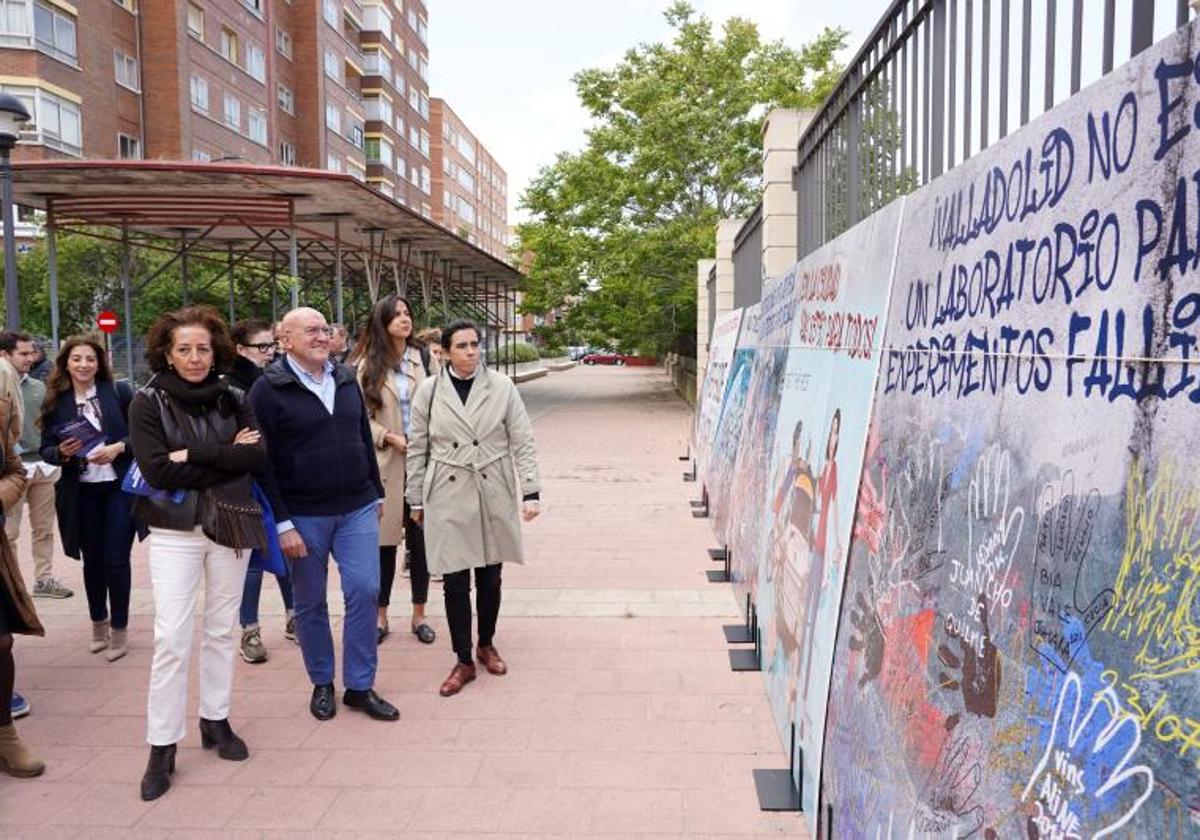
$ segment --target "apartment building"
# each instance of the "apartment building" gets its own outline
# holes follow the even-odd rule
[[[0,87],[22,99],[33,117],[15,154],[17,159],[108,158],[228,161],[308,167],[349,173],[430,218],[434,210],[431,116],[428,82],[427,11],[419,0],[7,0],[0,0]]]
[[[489,152],[443,99],[435,98],[432,102],[433,157],[435,164],[433,178],[433,194],[441,198],[433,213],[434,220],[496,257],[508,260],[507,187],[506,174]]]

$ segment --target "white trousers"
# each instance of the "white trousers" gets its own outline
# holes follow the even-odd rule
[[[236,552],[212,542],[197,528],[190,532],[151,527],[148,554],[155,604],[155,641],[147,708],[147,739],[149,744],[160,746],[178,743],[185,735],[189,670],[193,633],[193,620],[199,593],[203,585],[204,603],[199,682],[200,691],[199,716],[211,720],[223,720],[229,715],[237,640],[235,629],[250,552]]]

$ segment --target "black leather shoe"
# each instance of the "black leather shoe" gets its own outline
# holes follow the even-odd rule
[[[345,690],[343,697],[343,702],[347,707],[363,711],[371,717],[378,720],[391,721],[399,720],[400,712],[391,704],[377,695],[373,688],[363,691]]]
[[[176,745],[167,745],[165,746],[151,746],[149,760],[143,777],[141,781],[140,793],[142,801],[152,801],[164,795],[169,789],[171,785],[170,775],[175,771]]]
[[[202,745],[206,750],[216,746],[221,759],[236,761],[242,761],[248,758],[248,749],[244,741],[234,733],[227,719],[216,721],[201,718],[199,724]]]
[[[335,693],[333,684],[314,686],[310,707],[310,711],[315,718],[321,721],[325,721],[334,717],[336,713]]]

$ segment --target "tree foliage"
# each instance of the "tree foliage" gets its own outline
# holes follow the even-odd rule
[[[543,168],[521,199],[532,219],[518,228],[521,251],[533,255],[523,299],[526,311],[568,310],[557,329],[579,342],[613,345],[622,350],[656,354],[671,349],[694,353],[696,260],[713,256],[715,226],[719,219],[745,214],[757,203],[762,169],[761,124],[769,110],[779,107],[810,108],[821,104],[839,77],[834,53],[844,45],[846,32],[830,28],[799,49],[763,39],[754,23],[733,17],[717,32],[709,19],[677,1],[664,14],[673,34],[669,43],[643,44],[629,50],[614,68],[585,70],[573,77],[579,98],[593,120],[581,152],[559,154],[553,163]]]

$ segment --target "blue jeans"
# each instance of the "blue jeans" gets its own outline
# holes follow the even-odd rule
[[[259,608],[262,584],[264,573],[262,569],[248,568],[244,584],[240,610],[240,623],[243,628],[259,623]],[[286,610],[290,611],[294,609],[292,585],[289,577],[276,577]]]
[[[289,561],[295,600],[296,630],[307,672],[313,685],[333,684],[335,659],[327,602],[328,556],[332,553],[340,575],[345,607],[343,630],[343,683],[347,690],[367,690],[373,687],[377,663],[376,617],[379,588],[378,521],[377,504],[373,502],[354,511],[336,516],[292,516],[291,520],[309,551],[305,557]]]

